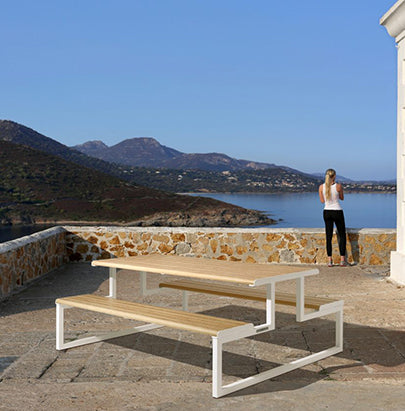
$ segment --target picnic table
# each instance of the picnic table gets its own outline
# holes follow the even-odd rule
[[[306,277],[319,274],[318,270],[313,268],[274,264],[257,264],[168,255],[153,254],[142,256],[94,260],[91,265],[109,268],[109,296],[82,295],[56,299],[57,324],[56,329],[56,347],[60,350],[165,326],[210,335],[212,339],[213,363],[213,396],[217,398],[331,356],[343,350],[343,301],[320,297],[310,297],[305,295],[304,281]],[[331,314],[335,314],[335,345],[324,350],[237,381],[227,385],[222,385],[222,344],[274,330],[276,304],[292,305],[296,306],[296,320],[300,322]],[[263,324],[255,325],[248,322],[205,315],[188,311],[188,294],[191,292],[207,293],[215,295],[261,301],[265,302],[266,318]],[[148,323],[129,330],[121,330],[102,336],[92,336],[68,342],[64,342],[64,309],[73,307],[114,315]],[[139,273],[141,296],[157,292],[164,288],[181,290],[183,294],[183,310],[155,306],[117,299],[117,270],[131,270]],[[161,281],[159,288],[151,289],[147,287],[147,277],[151,272],[176,277],[175,281]],[[295,293],[280,293],[276,291],[276,284],[288,280],[296,280]]]

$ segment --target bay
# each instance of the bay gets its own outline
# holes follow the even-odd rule
[[[285,228],[323,228],[324,224],[322,215],[324,206],[320,203],[318,193],[287,193],[267,194],[245,193],[222,193],[192,194],[200,196],[208,197],[234,204],[239,206],[264,212],[272,218],[280,221],[270,227]],[[347,228],[396,228],[396,195],[391,193],[345,193],[345,198],[342,204],[344,211]]]
[[[278,221],[276,225],[268,226],[278,228],[323,228],[324,224],[322,216],[323,205],[321,204],[317,193],[287,193],[267,194],[245,193],[214,193],[200,194],[193,193],[189,195],[195,195],[212,198],[247,208],[261,211]],[[396,228],[396,195],[387,193],[345,193],[345,199],[342,203],[344,210],[347,228]],[[0,226],[0,243],[22,237],[52,227],[52,225],[33,225],[23,226]]]

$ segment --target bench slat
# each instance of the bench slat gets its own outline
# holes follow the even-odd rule
[[[113,315],[129,319],[135,320],[167,326],[178,329],[192,331],[212,336],[216,336],[220,331],[249,324],[241,321],[221,318],[195,313],[188,312],[162,307],[153,306],[115,299],[113,298],[87,294],[61,298],[56,299],[57,304]]]
[[[161,287],[176,289],[195,292],[199,292],[236,298],[266,302],[266,290],[242,287],[231,285],[195,281],[191,280],[177,280],[179,281],[162,282],[158,285]],[[305,300],[304,307],[312,309],[319,310],[320,306],[337,301],[329,298],[319,297],[305,296]],[[291,293],[276,292],[275,299],[275,303],[278,304],[294,306],[296,305],[296,295]]]

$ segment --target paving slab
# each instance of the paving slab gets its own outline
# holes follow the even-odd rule
[[[405,288],[394,283],[387,277],[388,267],[353,266],[348,268],[319,266],[320,274],[306,279],[306,293],[314,295],[345,299],[344,330],[344,351],[339,354],[219,399],[211,398],[212,358],[209,337],[167,328],[163,328],[62,351],[55,350],[55,298],[84,293],[106,295],[108,287],[108,270],[101,267],[92,267],[87,263],[76,263],[61,267],[0,303],[0,410],[193,410],[197,407],[213,410],[241,409],[332,410],[352,409],[361,410],[401,410],[405,409]],[[331,345],[334,340],[334,321],[327,317],[302,323],[295,323],[294,308],[282,306],[276,314],[276,331],[227,344],[224,354],[224,383],[266,370]],[[190,310],[258,323],[265,317],[263,303],[197,294],[190,296]],[[124,319],[73,309],[66,312],[66,338],[74,338],[91,333],[130,328],[135,323]],[[163,290],[158,294],[143,297],[139,295],[139,276],[126,270],[118,273],[118,297],[181,309],[181,293],[174,290]],[[277,288],[282,291],[295,291],[295,282],[285,282]],[[152,288],[162,277],[152,274],[148,279]]]

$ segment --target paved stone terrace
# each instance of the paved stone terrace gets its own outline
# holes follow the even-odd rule
[[[209,337],[164,328],[59,352],[55,350],[55,298],[62,296],[85,293],[107,294],[108,272],[103,268],[92,268],[87,262],[62,266],[0,304],[0,410],[193,410],[197,409],[224,410],[262,410],[266,409],[335,410],[403,410],[405,402],[405,288],[392,283],[386,276],[389,268],[356,266],[347,268],[318,266],[320,274],[306,280],[307,293],[345,299],[344,352],[338,355],[219,399],[211,397],[211,354]],[[226,382],[270,368],[276,363],[293,360],[308,350],[318,350],[333,342],[333,323],[327,318],[296,324],[292,309],[281,307],[276,316],[277,331],[226,345],[224,376]],[[263,305],[259,303],[195,294],[189,299],[192,310],[256,322],[264,317]],[[68,336],[73,337],[89,331],[105,331],[130,327],[130,321],[72,309],[66,312]],[[161,294],[140,298],[138,291],[139,281],[136,274],[123,270],[118,277],[118,297],[181,308],[180,292],[165,290]],[[277,289],[284,290],[293,289],[293,283],[285,283]],[[157,284],[160,276],[151,276],[151,285]]]

